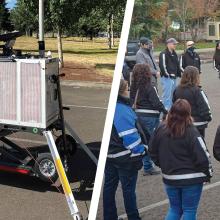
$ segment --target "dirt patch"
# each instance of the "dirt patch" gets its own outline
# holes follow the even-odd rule
[[[60,72],[65,73],[65,77],[64,77],[61,79],[68,80],[85,81],[100,82],[107,83],[111,83],[112,81],[112,77],[103,75],[99,73],[95,67],[87,65],[71,62],[65,62],[65,66],[62,70],[62,71]]]

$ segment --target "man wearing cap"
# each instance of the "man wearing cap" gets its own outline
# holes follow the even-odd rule
[[[178,43],[175,38],[171,38],[167,40],[167,48],[163,51],[160,53],[159,60],[159,65],[161,73],[162,96],[162,100],[165,107],[168,111],[171,107],[172,105],[172,100],[173,92],[176,86],[176,79],[177,77],[181,77],[181,72],[180,68],[179,61],[177,54],[175,51],[176,50],[176,46]]]
[[[139,64],[148,64],[150,67],[152,75],[152,85],[157,87],[157,78],[160,74],[158,65],[157,64],[153,55],[153,42],[149,39],[145,37],[141,37],[140,40],[140,48],[136,55],[136,63]]]
[[[186,44],[187,48],[183,55],[180,58],[180,66],[182,73],[187,66],[192,66],[197,67],[200,73],[201,73],[201,63],[199,55],[195,52],[195,48],[196,49],[194,45],[196,44],[192,41],[188,41]]]

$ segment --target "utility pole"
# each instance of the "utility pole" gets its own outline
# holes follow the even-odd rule
[[[44,33],[44,0],[39,0],[39,42],[38,40],[39,48],[39,55],[42,59],[45,55],[45,48]]]

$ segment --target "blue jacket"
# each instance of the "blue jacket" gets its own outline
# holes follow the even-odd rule
[[[111,136],[109,149],[108,156],[108,160],[113,161],[120,164],[126,163],[132,165],[132,163],[140,163],[142,158],[146,151],[147,146],[143,144],[143,138],[140,133],[137,124],[137,117],[130,105],[130,100],[126,98],[119,96],[116,106],[112,131]]]

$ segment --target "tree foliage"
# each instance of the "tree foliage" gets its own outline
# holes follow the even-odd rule
[[[0,5],[0,32],[3,31],[9,31],[13,30],[13,26],[10,20],[10,12],[8,8],[7,9],[5,0],[1,0]]]
[[[45,32],[49,31],[57,34],[58,42],[58,49],[59,57],[63,66],[62,43],[62,35],[64,34],[69,35],[74,33],[74,35],[78,34],[88,36],[92,39],[99,31],[103,31],[107,30],[107,25],[112,28],[109,32],[113,37],[113,28],[119,29],[122,25],[123,18],[120,14],[124,15],[123,11],[125,7],[126,0],[67,0],[44,0],[45,8]],[[30,33],[33,31],[38,32],[38,0],[17,0],[17,4],[12,13],[12,19],[15,25],[16,29]],[[113,16],[114,15],[117,20],[113,24],[113,20],[111,18],[111,27],[109,18]]]
[[[179,21],[181,25],[181,30],[184,31],[190,31],[193,40],[196,41],[198,40],[198,32],[200,28],[204,27],[207,18],[209,18],[215,12],[218,5],[218,0],[172,0],[174,6],[173,7],[173,20]]]
[[[142,36],[147,36],[145,37],[153,38],[159,35],[168,6],[167,2],[162,0],[136,0],[135,3],[133,15],[131,28],[130,33],[130,38],[134,38],[136,39]]]

